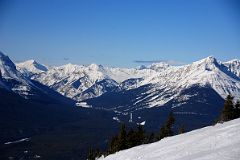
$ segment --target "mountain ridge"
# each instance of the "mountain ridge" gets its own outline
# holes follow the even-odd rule
[[[0,87],[6,91],[15,93],[26,99],[34,99],[40,101],[45,101],[45,100],[49,102],[53,100],[56,102],[65,103],[73,105],[74,104],[74,100],[72,100],[63,96],[57,92],[38,82],[32,79],[19,71],[15,65],[8,56],[7,56],[2,53],[0,53]]]
[[[169,98],[160,98],[157,105],[162,105],[166,103],[171,99],[177,96],[177,95],[181,90],[196,84],[205,86],[209,84],[223,98],[230,94],[240,98],[240,84],[239,75],[240,61],[235,59],[235,60],[224,62],[217,61],[212,55],[208,57],[187,65],[177,66],[172,66],[164,62],[154,63],[146,67],[136,68],[113,68],[105,67],[101,65],[93,64],[87,66],[83,65],[66,64],[58,67],[54,67],[45,72],[40,73],[30,77],[52,88],[62,94],[77,101],[83,101],[89,98],[92,98],[100,96],[108,91],[100,88],[108,88],[108,86],[114,86],[117,88],[121,88],[126,90],[131,89],[149,84],[153,86],[153,89],[148,91],[153,93],[157,90],[165,91],[165,94],[169,95],[169,90],[172,90],[170,94],[174,93],[174,96]],[[105,83],[104,87],[95,88],[95,91],[91,90],[91,96],[86,96],[88,90],[99,82],[104,80],[110,79],[109,83]],[[129,86],[123,85],[123,84],[132,79],[139,79]],[[154,107],[156,102],[150,103],[150,107]]]

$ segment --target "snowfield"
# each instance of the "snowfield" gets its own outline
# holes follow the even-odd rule
[[[240,160],[240,119],[236,119],[222,124],[218,124],[214,126],[211,126],[196,130],[183,134],[171,137],[165,138],[161,141],[150,144],[143,145],[122,151],[106,157],[102,157],[99,159],[110,160]]]

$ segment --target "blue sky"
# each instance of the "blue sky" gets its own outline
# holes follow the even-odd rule
[[[135,63],[135,61],[148,61],[169,60],[187,63],[212,55],[222,61],[240,57],[240,3],[235,0],[125,0],[17,0],[0,0],[0,50],[9,56],[15,61],[21,61],[29,59],[34,59],[42,63],[53,65],[58,65],[67,63],[84,64],[96,63],[111,66],[130,67],[140,65]]]

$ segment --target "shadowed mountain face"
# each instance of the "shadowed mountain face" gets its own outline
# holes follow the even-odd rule
[[[40,155],[44,159],[58,159],[64,157],[64,159],[72,159],[70,158],[84,159],[88,150],[92,145],[100,148],[105,148],[107,145],[107,141],[109,137],[117,132],[118,128],[118,123],[112,120],[113,113],[101,110],[86,109],[70,106],[60,102],[57,103],[49,99],[44,101],[40,101],[31,99],[25,99],[14,93],[1,89],[0,90],[0,131],[0,159],[6,159],[9,157],[13,157],[20,159],[26,156],[32,159],[36,155]],[[24,138],[30,138],[30,141],[21,143],[3,144],[7,142],[12,142]],[[25,150],[29,151],[29,155],[24,153]]]
[[[223,104],[224,100],[209,86],[192,86],[187,89],[182,91],[179,95],[164,105],[160,107],[146,108],[146,104],[142,103],[136,104],[138,95],[146,96],[141,98],[146,100],[147,103],[149,96],[140,94],[146,92],[149,86],[145,86],[132,90],[124,91],[120,92],[106,93],[99,97],[87,100],[88,104],[98,108],[103,108],[107,110],[114,110],[119,120],[128,121],[130,116],[129,113],[133,113],[133,122],[140,123],[145,121],[145,127],[151,130],[155,130],[156,131],[165,120],[169,112],[173,111],[178,120],[179,124],[184,124],[188,130],[199,128],[204,126],[211,125],[218,117],[222,109]]]
[[[113,113],[102,110],[85,109],[80,107],[75,107],[75,101],[64,96],[44,85],[36,81],[30,79],[18,71],[13,62],[6,56],[0,53],[0,98],[0,153],[0,159],[7,159],[11,157],[18,159],[32,159],[37,155],[41,155],[42,158],[47,159],[58,159],[62,157],[66,157],[63,159],[72,159],[70,158],[84,159],[88,150],[92,145],[101,148],[106,147],[108,138],[118,130],[118,123],[112,120]],[[19,139],[25,139],[27,138],[31,139],[27,142],[17,143]],[[24,153],[25,150],[29,151],[29,154]],[[9,141],[11,143],[4,144]]]

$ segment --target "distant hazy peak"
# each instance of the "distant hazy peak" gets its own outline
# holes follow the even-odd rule
[[[224,65],[228,67],[230,71],[234,73],[236,76],[240,77],[240,60],[238,59],[234,59],[226,62],[223,62]]]
[[[18,68],[23,69],[29,71],[33,73],[38,73],[48,71],[48,67],[42,64],[41,64],[34,60],[29,60],[19,63],[16,64]]]

